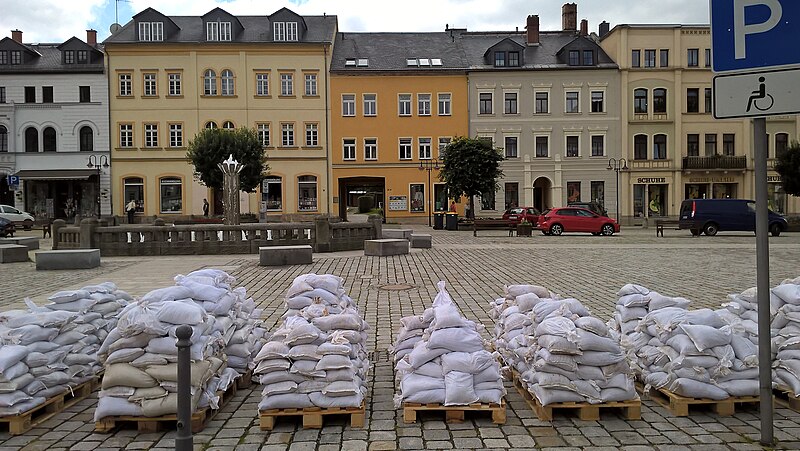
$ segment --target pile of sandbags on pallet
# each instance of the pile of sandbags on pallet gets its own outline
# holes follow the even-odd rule
[[[771,304],[775,311],[775,316],[772,323],[772,329],[774,334],[773,343],[773,351],[776,355],[773,365],[773,376],[775,385],[781,388],[788,388],[796,396],[800,396],[800,277],[793,279],[787,279],[771,290]]]
[[[255,377],[265,387],[262,393],[263,397],[259,405],[260,410],[318,407],[322,408],[343,407],[361,407],[367,391],[366,383],[369,370],[369,363],[366,348],[368,326],[361,316],[355,303],[345,292],[342,278],[331,275],[306,274],[295,278],[287,293],[286,300],[287,310],[282,323],[260,350],[255,359]]]
[[[500,372],[500,365],[491,353],[485,349],[485,344],[480,335],[477,324],[464,318],[445,289],[445,283],[441,280],[437,285],[439,291],[431,308],[427,309],[421,317],[407,317],[402,320],[406,332],[423,329],[422,333],[408,353],[402,344],[409,339],[399,336],[394,348],[396,353],[403,352],[404,356],[396,361],[396,374],[400,387],[400,393],[394,398],[397,408],[404,402],[417,403],[437,403],[447,406],[466,405],[476,403],[500,403],[505,393]]]
[[[229,310],[227,315],[223,312],[236,304],[235,298],[243,296],[244,292],[231,290],[229,286],[223,288],[225,295],[217,297],[220,281],[229,279],[229,275],[217,270],[205,270],[186,276],[197,283],[203,277],[208,277],[202,287],[177,285],[151,291],[138,300],[129,304],[120,312],[117,325],[107,336],[97,354],[104,364],[105,372],[95,414],[95,422],[110,416],[130,416],[153,417],[175,414],[177,410],[177,361],[176,330],[182,325],[189,325],[193,331],[190,341],[192,412],[203,406],[218,407],[218,392],[226,390],[239,376],[239,371],[227,367],[226,345],[236,331],[233,319],[236,310]]]
[[[563,402],[586,402],[594,404],[638,399],[633,378],[633,373],[618,342],[610,336],[608,325],[594,316],[576,299],[564,299],[542,298],[534,307],[530,314],[531,322],[525,333],[528,337],[527,346],[518,348],[516,354],[527,361],[527,369],[519,375],[520,381],[542,406]],[[509,362],[517,369],[516,362]]]
[[[490,314],[495,319],[494,340],[495,349],[507,365],[511,366],[520,374],[526,372],[529,368],[529,360],[526,354],[530,350],[529,342],[531,321],[530,314],[535,306],[543,299],[550,299],[558,297],[544,287],[533,285],[511,285],[505,287],[505,296],[495,300],[492,304]]]
[[[115,323],[114,314],[131,299],[128,294],[117,289],[113,283],[108,282],[95,286],[88,286],[78,290],[57,292],[48,298],[49,303],[39,307],[29,299],[25,300],[29,310],[14,310],[0,314],[0,416],[19,414],[44,403],[49,398],[63,393],[95,377],[100,370],[97,355],[101,340]]]

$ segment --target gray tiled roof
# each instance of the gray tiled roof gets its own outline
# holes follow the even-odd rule
[[[340,71],[344,73],[355,72],[386,71],[403,71],[426,72],[464,70],[465,66],[464,56],[459,39],[448,32],[414,33],[345,33],[339,32],[336,39],[331,67],[331,71]],[[410,58],[438,58],[442,60],[442,66],[409,67],[406,60]],[[365,59],[369,59],[368,67],[354,67],[345,65],[347,59]]]
[[[104,67],[103,59],[100,57],[98,62],[87,64],[62,64],[62,51],[58,48],[62,43],[41,43],[39,44],[23,44],[27,49],[39,55],[38,57],[28,57],[24,64],[16,65],[4,65],[0,66],[0,73],[104,73]],[[93,48],[98,51],[102,52],[102,46],[99,45]],[[92,48],[87,45],[87,49]]]
[[[202,16],[168,16],[180,29],[175,35],[165,39],[164,43],[176,42],[187,43],[207,43]],[[231,42],[236,43],[250,42],[257,43],[274,42],[268,16],[236,16],[245,30]],[[337,23],[337,16],[332,15],[324,16],[302,16],[307,25],[308,30],[300,43],[311,43],[332,42]],[[116,33],[105,40],[103,44],[130,43],[139,43],[135,27],[135,21],[131,20]],[[293,44],[293,42],[280,42],[280,44]],[[159,44],[162,42],[148,42],[148,44]],[[221,41],[213,44],[224,44],[227,42]]]

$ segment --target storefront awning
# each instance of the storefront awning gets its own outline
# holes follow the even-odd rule
[[[97,174],[97,171],[90,169],[64,169],[60,170],[19,170],[16,174],[20,179],[29,180],[86,180],[91,176]]]

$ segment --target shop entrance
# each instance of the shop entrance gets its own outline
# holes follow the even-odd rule
[[[552,182],[546,177],[538,177],[533,184],[533,205],[537,210],[542,211],[552,207]]]
[[[338,178],[339,190],[339,215],[344,221],[348,221],[348,210],[357,213],[359,206],[359,198],[364,197],[368,197],[372,199],[370,203],[373,209],[382,209],[385,217],[386,204],[385,203],[385,180],[381,177],[350,177],[350,178]]]

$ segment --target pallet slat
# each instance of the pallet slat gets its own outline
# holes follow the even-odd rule
[[[515,387],[541,421],[552,421],[554,416],[554,411],[567,410],[577,410],[579,419],[586,421],[596,421],[600,419],[600,412],[612,409],[618,409],[622,411],[625,419],[632,420],[637,420],[641,419],[641,399],[617,402],[609,402],[597,404],[593,404],[586,402],[566,402],[549,404],[545,406],[541,405],[538,399],[529,392],[517,372],[513,370],[513,381]]]
[[[787,387],[779,386],[774,389],[773,392],[776,403],[793,410],[800,412],[800,399],[791,389]]]
[[[23,434],[38,425],[48,420],[65,409],[74,405],[86,398],[100,385],[99,375],[75,387],[60,394],[47,399],[44,403],[20,414],[0,417],[0,423],[4,423],[8,425],[8,433],[13,436]]]
[[[675,416],[681,417],[689,415],[689,410],[690,406],[710,405],[719,416],[734,416],[736,404],[756,404],[760,402],[760,396],[730,397],[723,400],[716,400],[705,398],[692,398],[679,395],[663,388],[659,389],[652,388],[648,394],[651,399],[666,408]],[[642,384],[637,384],[637,388],[640,392],[644,392]]]
[[[403,411],[404,423],[415,423],[417,419],[417,413],[421,411],[445,411],[445,418],[447,423],[459,423],[464,421],[465,412],[476,412],[491,413],[493,423],[498,424],[505,424],[506,420],[506,405],[505,400],[501,400],[501,404],[486,404],[478,403],[465,406],[446,406],[437,403],[433,404],[403,403]]]
[[[260,429],[270,431],[274,428],[275,422],[278,417],[293,416],[302,416],[303,428],[312,428],[317,429],[322,428],[323,422],[323,417],[329,415],[349,415],[351,428],[363,428],[365,423],[365,400],[360,407],[345,407],[323,408],[316,407],[300,408],[276,409],[263,410],[259,412]]]

